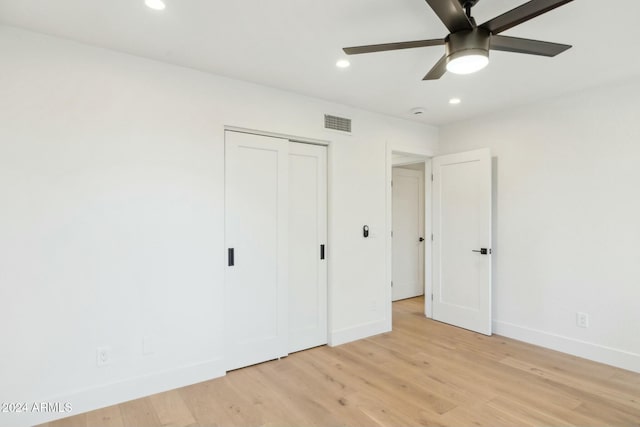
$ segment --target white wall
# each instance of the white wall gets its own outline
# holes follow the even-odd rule
[[[330,140],[329,260],[332,309],[330,315],[331,341],[335,344],[385,330],[388,289],[385,255],[386,146],[394,143],[436,150],[437,129],[310,98],[10,28],[0,27],[0,323],[2,330],[0,353],[0,402],[71,401],[75,413],[221,375],[224,327],[222,300],[224,273],[223,207],[224,125]],[[352,117],[354,136],[344,136],[321,129],[324,112]],[[15,415],[0,414],[0,425],[17,425],[37,422],[65,414]],[[96,347],[111,346],[113,362],[109,367],[96,368]],[[154,354],[142,355],[142,338],[151,337]],[[361,225],[369,224],[374,238],[362,239]]]
[[[640,372],[640,211],[640,125],[638,103],[640,87],[636,80],[567,96],[441,128],[440,151],[445,154],[490,146],[494,159],[494,325],[496,333],[527,341]],[[590,325],[586,330],[576,327],[576,312],[589,313]]]

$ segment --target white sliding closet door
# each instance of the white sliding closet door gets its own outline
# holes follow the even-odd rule
[[[287,270],[288,234],[288,159],[289,140],[227,131],[225,137],[225,238],[228,255],[225,280],[226,304],[225,322],[228,335],[226,350],[227,371],[281,357],[288,353],[288,328],[289,324]]]
[[[327,343],[327,267],[326,258],[327,218],[327,186],[326,147],[292,142],[289,146],[289,330],[289,352],[295,352]]]

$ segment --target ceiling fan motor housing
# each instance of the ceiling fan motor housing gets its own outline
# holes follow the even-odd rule
[[[447,63],[462,56],[471,55],[480,55],[489,57],[490,41],[491,35],[489,31],[478,27],[472,30],[466,31],[461,31],[454,33],[448,35],[445,40],[446,44],[446,51]]]

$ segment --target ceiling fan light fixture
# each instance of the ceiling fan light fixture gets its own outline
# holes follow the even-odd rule
[[[451,34],[446,39],[446,70],[455,74],[470,74],[479,71],[487,66],[489,62],[490,32],[480,28]]]
[[[452,55],[448,57],[446,67],[449,72],[456,74],[462,75],[474,73],[483,69],[489,64],[488,52],[484,51],[472,52],[466,51],[464,52],[459,52],[458,55]]]

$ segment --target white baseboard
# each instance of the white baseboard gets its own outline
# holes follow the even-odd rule
[[[45,402],[69,402],[72,406],[72,412],[59,414],[55,413],[0,414],[0,425],[25,426],[38,424],[83,413],[170,390],[220,377],[226,374],[224,367],[223,359],[217,359],[153,374],[77,391],[73,393],[43,400]]]
[[[580,340],[552,333],[521,326],[502,321],[493,321],[493,333],[500,335],[569,354],[620,368],[640,373],[640,354],[630,352]]]
[[[382,319],[377,321],[364,323],[356,326],[338,330],[331,333],[329,339],[329,346],[336,346],[383,333],[389,332],[390,330],[388,323],[385,319]]]

